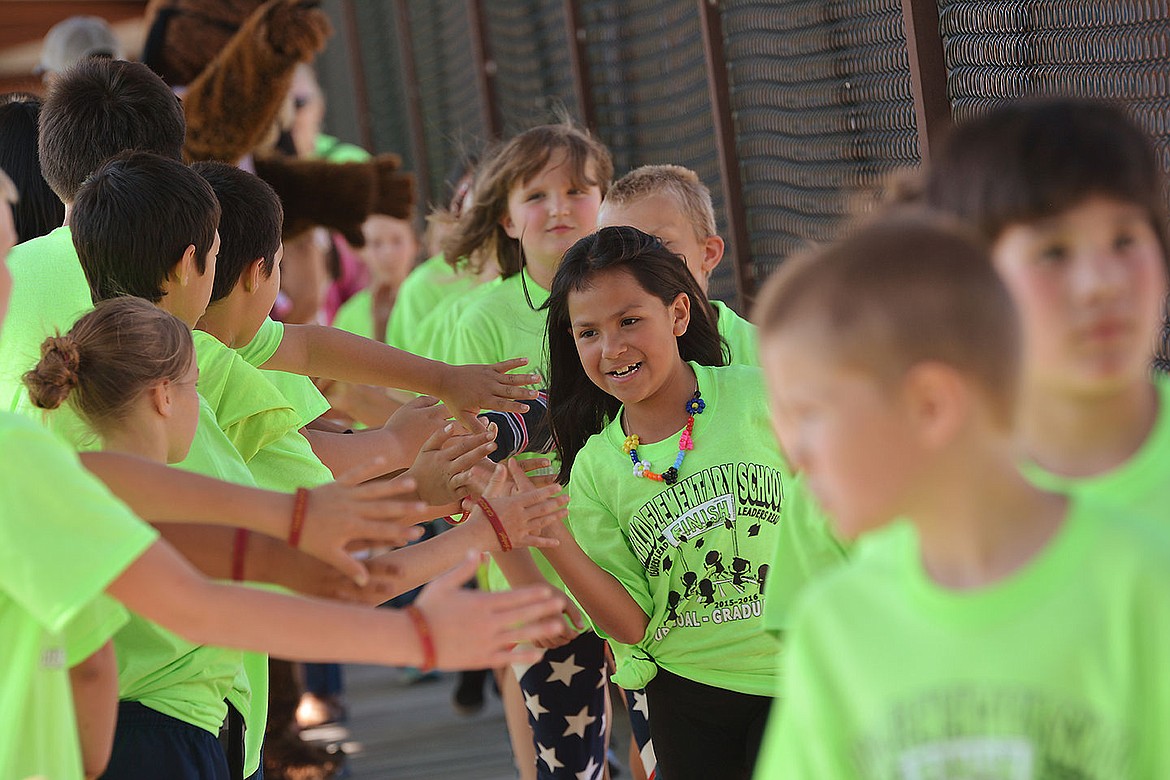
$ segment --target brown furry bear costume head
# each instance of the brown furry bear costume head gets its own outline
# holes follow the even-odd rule
[[[360,226],[371,212],[408,219],[414,197],[412,177],[397,172],[401,161],[396,155],[381,155],[368,162],[342,164],[277,156],[271,152],[276,126],[298,62],[310,62],[323,48],[333,28],[315,0],[151,0],[147,14],[149,28],[143,59],[173,87],[187,87],[183,99],[187,125],[185,153],[189,160],[218,160],[234,163],[253,153],[257,173],[274,187],[285,206],[285,236],[290,238],[317,224],[340,232],[354,247],[364,244]]]

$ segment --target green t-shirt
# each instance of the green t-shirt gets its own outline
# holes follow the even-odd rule
[[[48,416],[33,406],[21,381],[23,374],[34,367],[40,358],[40,348],[45,338],[68,331],[77,318],[93,307],[90,291],[74,247],[70,229],[62,226],[48,234],[20,244],[12,249],[7,261],[12,278],[12,292],[3,328],[0,332],[0,410],[12,411],[41,421],[76,448],[96,449],[97,441],[76,413],[67,405]]]
[[[370,339],[375,338],[372,305],[372,290],[367,287],[356,293],[338,308],[332,326],[339,329]],[[387,343],[386,334],[383,334],[382,342]]]
[[[158,538],[155,530],[140,521],[77,461],[75,453],[30,420],[0,412],[0,452],[20,455],[6,458],[0,481],[0,633],[0,669],[4,669],[0,690],[0,717],[5,721],[4,737],[0,742],[0,778],[41,777],[70,780],[83,777],[67,664],[77,649],[66,641],[62,633],[80,628],[94,651],[110,637],[100,635],[100,627],[112,625],[90,609],[101,610],[106,616],[117,613],[109,601],[98,599],[104,590]]]
[[[880,533],[892,535],[880,545],[865,545],[853,562],[812,585],[796,608],[787,657],[785,699],[769,722],[755,777],[764,778],[1170,778],[1170,753],[1165,736],[1170,717],[1170,553],[1164,529],[1075,497],[1064,527],[1035,559],[1000,583],[971,591],[950,591],[934,585],[922,568],[915,530],[904,522]]]
[[[1165,524],[1170,524],[1170,378],[1160,375],[1156,381],[1158,400],[1158,412],[1153,428],[1137,452],[1122,465],[1108,472],[1090,477],[1072,478],[1055,475],[1032,464],[1025,465],[1023,470],[1027,477],[1044,489],[1070,492],[1077,495],[1111,503],[1115,506],[1140,513]]]
[[[497,278],[467,289],[459,294],[447,296],[438,302],[432,312],[424,317],[417,327],[416,336],[422,354],[429,358],[451,363],[458,362],[454,359],[452,340],[462,326],[462,318],[464,311],[482,297],[489,294],[503,281]]]
[[[730,363],[756,366],[760,365],[758,338],[758,332],[754,325],[740,316],[721,301],[711,300],[710,302],[717,314],[717,327],[720,334],[727,343],[730,350]]]
[[[694,449],[685,455],[677,484],[672,486],[633,475],[619,416],[589,440],[575,458],[570,479],[570,527],[581,548],[601,567],[617,578],[650,618],[646,634],[638,647],[615,653],[619,666],[614,681],[626,688],[642,688],[656,674],[656,665],[682,677],[737,692],[771,696],[775,693],[779,642],[762,628],[764,588],[773,571],[787,563],[771,558],[780,528],[810,500],[803,486],[794,479],[772,433],[760,369],[746,366],[710,367],[692,364],[706,409],[694,418]],[[639,447],[638,455],[660,470],[675,461],[681,431],[669,438]]]
[[[227,711],[224,701],[241,665],[242,656],[239,651],[193,644],[157,625],[133,614],[128,624],[114,637],[119,670],[119,698],[138,702],[157,711],[217,734]],[[213,408],[202,394],[202,378],[200,378],[200,415],[190,453],[176,468],[233,483],[254,486],[255,482],[241,456],[218,425]]]
[[[248,469],[258,487],[290,493],[299,487],[314,487],[332,481],[333,475],[314,453],[309,442],[300,431],[303,418],[269,379],[272,372],[260,371],[237,352],[207,333],[196,331],[195,338],[200,390],[212,407],[223,431],[246,459]],[[262,654],[243,654],[244,667],[225,696],[245,718],[247,742],[245,770],[256,771],[267,712],[267,659]],[[264,351],[257,347],[256,354]]]
[[[310,378],[303,375],[273,370],[263,370],[264,376],[282,393],[293,408],[301,415],[301,428],[329,411],[330,405]],[[285,324],[267,317],[256,335],[247,345],[236,349],[237,353],[251,365],[260,368],[274,355],[283,340]]]
[[[416,333],[417,325],[433,311],[440,301],[451,296],[456,296],[474,287],[474,281],[467,275],[458,273],[445,259],[441,253],[428,259],[413,269],[400,286],[387,327],[387,342],[405,350],[420,354],[421,346]]]

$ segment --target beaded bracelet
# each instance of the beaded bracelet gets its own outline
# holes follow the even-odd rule
[[[501,548],[504,553],[512,550],[513,546],[509,537],[498,515],[490,504],[487,499],[481,496],[476,499],[476,503],[482,510],[495,531]]]
[[[246,552],[250,533],[248,529],[242,528],[238,528],[234,536],[231,569],[231,576],[233,581],[239,582],[244,580]]]
[[[288,544],[295,549],[299,547],[304,524],[306,519],[309,491],[303,487],[297,489],[294,498],[294,505],[288,537]]]
[[[419,672],[426,673],[432,671],[436,665],[437,659],[436,648],[433,635],[424,615],[417,607],[412,604],[406,606],[404,610],[410,618],[413,624],[423,652],[423,660],[419,667]]]

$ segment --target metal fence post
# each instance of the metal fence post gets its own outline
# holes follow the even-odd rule
[[[901,0],[902,13],[906,39],[917,126],[919,153],[924,164],[929,160],[931,147],[951,123],[951,106],[947,91],[947,74],[939,26],[938,6],[936,0]]]
[[[707,78],[712,110],[716,145],[729,228],[728,244],[734,265],[737,295],[741,308],[747,309],[756,291],[750,241],[746,217],[730,96],[730,89],[726,64],[720,2],[716,0],[697,0],[707,68]]]
[[[425,204],[431,201],[429,170],[427,155],[427,146],[418,77],[415,61],[408,0],[395,0],[395,10],[397,19],[398,43],[411,135],[412,152],[414,156],[416,184],[418,188],[419,202]]]

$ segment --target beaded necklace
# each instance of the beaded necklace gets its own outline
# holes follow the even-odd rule
[[[694,446],[692,435],[695,415],[700,414],[704,411],[706,404],[701,398],[700,392],[697,388],[692,397],[684,404],[688,418],[685,428],[680,436],[679,450],[672,466],[664,470],[661,474],[651,471],[651,462],[639,460],[637,451],[640,441],[638,434],[627,435],[622,450],[629,455],[633,464],[633,473],[635,477],[645,478],[671,485],[676,484],[686,451],[693,450]]]

